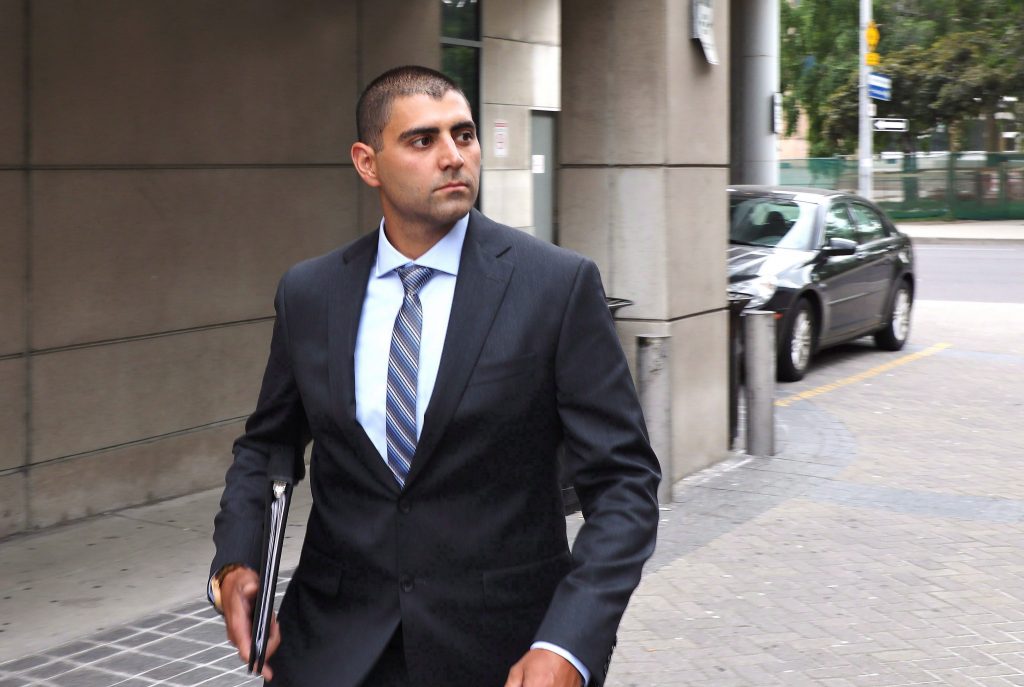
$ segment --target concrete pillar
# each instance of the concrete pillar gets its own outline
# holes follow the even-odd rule
[[[637,336],[637,356],[636,369],[638,393],[646,421],[650,443],[659,459],[662,478],[658,490],[658,503],[671,503],[673,479],[671,421],[671,398],[672,388],[669,338],[664,336]]]
[[[779,90],[780,15],[778,0],[735,0],[733,5],[731,33],[733,46],[731,124],[733,148],[731,183],[778,185],[779,174],[778,169],[777,132],[773,132],[774,107],[773,98]]]
[[[728,417],[726,280],[725,271],[728,165],[728,2],[716,0],[714,34],[721,64],[712,67],[706,60],[699,43],[691,38],[691,2],[672,0],[626,3],[614,0],[562,0],[562,109],[559,192],[560,243],[594,258],[601,269],[607,293],[636,302],[617,314],[619,331],[635,372],[636,336],[669,335],[672,364],[672,473],[677,479],[724,456]]]

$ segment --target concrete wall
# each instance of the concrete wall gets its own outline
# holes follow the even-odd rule
[[[267,348],[275,283],[286,266],[370,231],[381,216],[376,199],[351,170],[348,149],[354,137],[354,100],[364,84],[385,69],[404,63],[440,64],[440,8],[437,0],[220,0],[0,0],[0,422],[0,536],[219,484],[230,458],[230,445],[254,405]],[[560,241],[597,259],[609,292],[638,303],[620,313],[626,345],[638,333],[669,333],[674,337],[673,460],[676,478],[723,456],[726,430],[724,253],[726,217],[728,66],[707,66],[689,35],[688,3],[678,0],[626,3],[606,0],[485,0],[482,9],[481,139],[484,149],[483,209],[498,220],[531,231],[530,110],[561,108]],[[493,122],[509,123],[509,156],[494,157]],[[719,54],[728,60],[726,1],[717,1]]]
[[[725,258],[727,230],[729,54],[728,1],[715,1],[715,36],[721,65],[710,66],[690,34],[690,3],[678,0],[625,3],[608,0],[564,0],[562,4],[562,63],[563,67],[560,199],[561,243],[596,259],[609,294],[636,302],[618,313],[620,335],[631,359],[636,335],[669,335],[673,382],[671,475],[674,480],[722,458],[727,453],[727,335]]]
[[[533,233],[533,219],[531,157],[531,109],[558,110],[560,106],[560,0],[482,0],[482,41],[480,138],[483,149],[483,165],[481,209],[492,219]],[[506,157],[495,157],[494,134],[497,120],[507,123],[508,153]]]
[[[255,402],[267,350],[275,283],[286,266],[349,240],[371,228],[379,215],[373,194],[362,191],[347,154],[354,135],[354,101],[364,83],[387,67],[410,62],[438,65],[439,8],[434,0],[340,3],[333,0],[173,0],[0,0],[0,218],[0,494],[0,535],[217,485],[230,459],[230,446]]]

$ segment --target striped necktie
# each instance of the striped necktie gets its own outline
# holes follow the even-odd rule
[[[389,360],[387,381],[386,416],[387,463],[400,486],[404,486],[417,445],[417,390],[420,340],[422,325],[422,307],[418,293],[421,287],[432,277],[434,269],[411,264],[396,269],[405,290],[403,302],[394,325]]]

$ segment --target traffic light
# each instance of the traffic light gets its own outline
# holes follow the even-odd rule
[[[876,23],[872,20],[868,24],[865,34],[868,49],[865,56],[865,65],[872,67],[877,67],[880,63],[880,59],[879,55],[875,50],[878,44],[880,36]]]

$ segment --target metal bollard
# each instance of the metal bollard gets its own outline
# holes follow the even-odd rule
[[[671,503],[673,483],[671,465],[672,460],[671,445],[672,441],[671,404],[671,371],[669,351],[670,341],[668,335],[637,336],[638,394],[645,418],[651,445],[658,458],[663,477],[658,487],[658,502],[664,504]]]
[[[774,407],[776,358],[775,313],[767,311],[747,311],[744,315],[745,340],[746,414],[746,453],[753,456],[766,457],[775,455]]]
[[[746,306],[750,302],[750,297],[740,293],[729,293],[728,362],[729,406],[728,449],[732,450],[739,433],[739,405],[742,367],[740,357],[744,348],[742,344],[743,329],[742,324],[743,320],[742,316]]]

